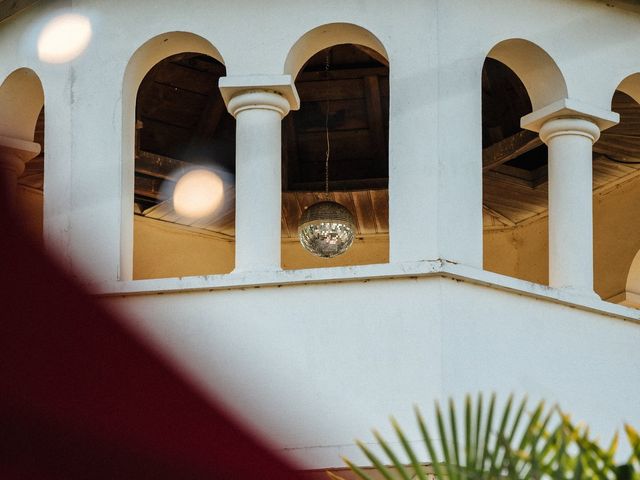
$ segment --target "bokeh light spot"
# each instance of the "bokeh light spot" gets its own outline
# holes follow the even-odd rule
[[[212,214],[222,204],[224,195],[224,183],[220,177],[215,173],[209,170],[203,169],[197,169],[188,172],[181,177],[176,184],[173,194],[173,201],[174,209],[179,215],[191,218],[200,218]]]
[[[48,63],[59,64],[68,62],[76,58],[84,52],[90,42],[92,34],[92,28],[90,20],[84,16],[76,14],[62,14],[49,21],[42,30],[39,35],[37,44],[38,56],[41,60]]]

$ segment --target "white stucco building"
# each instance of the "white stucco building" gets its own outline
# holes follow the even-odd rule
[[[268,2],[40,0],[0,21],[0,167],[7,172],[5,187],[14,189],[20,218],[68,268],[110,307],[126,312],[133,327],[151,340],[205,391],[217,396],[253,427],[311,470],[341,465],[340,454],[362,461],[353,439],[372,441],[372,426],[389,433],[387,415],[394,414],[416,440],[411,406],[470,392],[526,393],[558,402],[607,438],[623,421],[640,424],[640,264],[640,174],[640,10],[633,2],[585,0],[405,0],[394,2],[272,0]],[[322,103],[332,97],[332,155],[363,150],[346,178],[332,185],[333,198],[347,199],[359,220],[359,235],[350,253],[327,262],[308,256],[297,243],[286,199],[308,204],[317,190],[290,166],[305,167],[286,147],[296,137],[295,155],[324,154]],[[189,132],[204,128],[213,111],[219,117],[208,138],[232,132],[210,147],[228,146],[227,225],[184,223],[154,187],[156,179],[176,182],[175,166],[192,160],[168,152],[180,141],[176,123],[195,108],[201,109]],[[58,63],[39,54],[38,39],[46,25],[60,14],[82,15],[91,27],[89,45],[75,58]],[[328,74],[308,60],[342,44],[356,50],[334,50]],[[219,83],[192,79],[201,91],[176,84],[188,80],[188,71],[219,77]],[[171,92],[198,94],[189,105],[171,111]],[[374,150],[380,163],[375,176],[359,168]],[[508,78],[521,92],[491,88]],[[169,58],[173,63],[151,79],[150,72]],[[349,94],[355,80],[364,82],[365,93]],[[510,117],[520,119],[523,131],[506,128]],[[509,99],[525,104],[516,116]],[[338,178],[344,157],[331,172]],[[368,192],[366,209],[358,192]]]

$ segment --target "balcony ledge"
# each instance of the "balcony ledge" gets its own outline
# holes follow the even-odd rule
[[[562,290],[439,259],[411,262],[296,270],[233,272],[228,274],[110,282],[88,285],[89,290],[100,297],[152,295],[204,291],[227,290],[267,287],[280,287],[324,283],[361,282],[409,278],[442,277],[505,291],[531,298],[560,304],[640,324],[640,310],[606,302],[594,297],[585,296],[569,291]]]

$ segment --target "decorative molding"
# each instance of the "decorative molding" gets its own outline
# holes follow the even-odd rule
[[[291,75],[242,75],[240,76],[232,76],[220,77],[219,82],[219,87],[223,98],[228,108],[232,98],[244,92],[271,92],[279,94],[288,101],[290,110],[298,110],[300,107],[300,100]]]
[[[112,282],[88,285],[95,295],[102,297],[150,295],[172,293],[255,288],[264,288],[327,283],[360,282],[389,279],[446,278],[504,291],[517,295],[568,306],[582,310],[640,324],[640,311],[635,309],[606,302],[595,296],[580,295],[564,289],[559,289],[444,260],[443,259],[422,261],[343,267],[322,268],[260,272],[233,272],[229,274]]]
[[[521,118],[521,127],[535,132],[539,132],[544,124],[550,120],[562,118],[577,118],[589,120],[597,125],[601,131],[611,127],[619,123],[620,117],[618,113],[614,112],[590,105],[575,99],[564,98],[531,113]]]

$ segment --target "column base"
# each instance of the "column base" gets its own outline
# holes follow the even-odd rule
[[[584,289],[573,287],[557,287],[551,286],[551,287],[564,292],[590,300],[596,300],[601,301],[601,298],[594,290]]]

